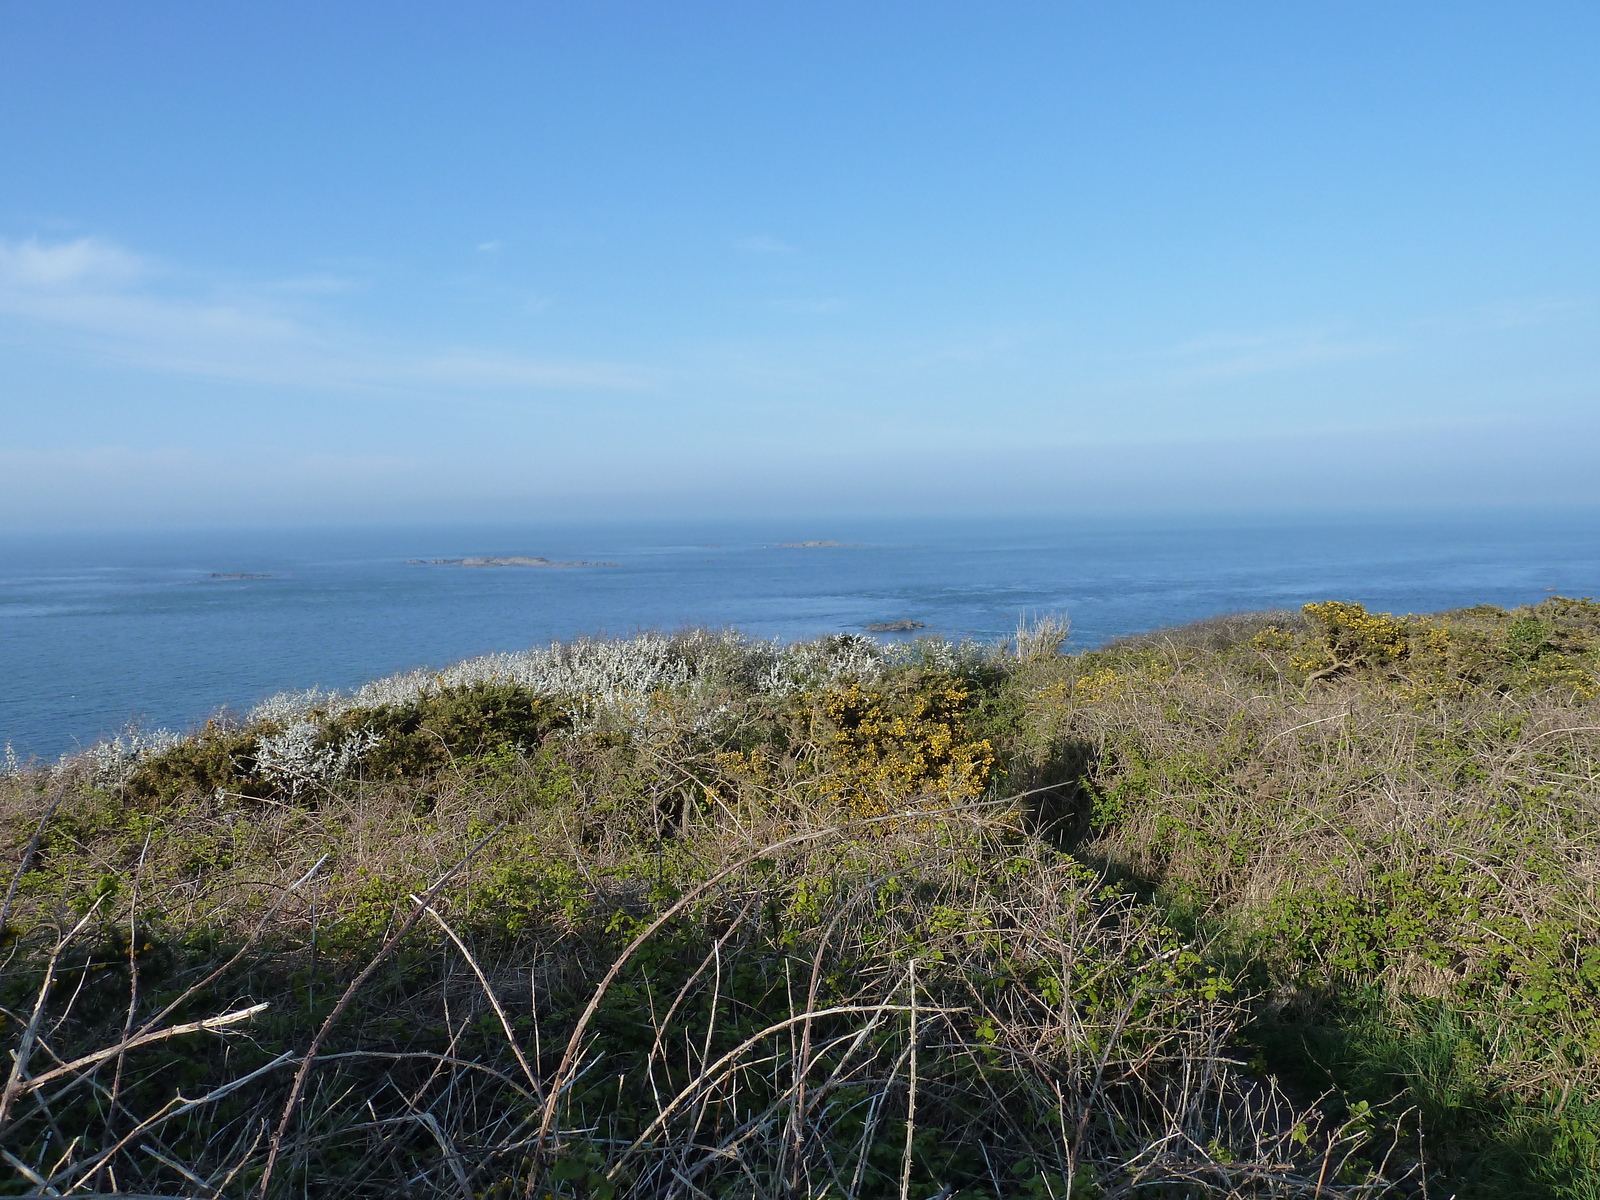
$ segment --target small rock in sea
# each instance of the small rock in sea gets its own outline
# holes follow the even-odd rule
[[[207,575],[210,580],[242,580],[275,578],[275,576],[265,573],[224,573],[214,572]]]
[[[846,543],[830,539],[828,540],[812,540],[790,543],[777,543],[778,548],[859,548],[864,544],[856,543]]]
[[[867,631],[876,633],[887,632],[907,632],[927,628],[926,623],[907,619],[895,620],[897,621],[871,623],[862,627]]]

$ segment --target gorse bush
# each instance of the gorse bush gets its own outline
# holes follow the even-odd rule
[[[823,769],[822,786],[825,793],[845,800],[857,816],[878,816],[924,793],[957,800],[981,795],[995,767],[995,754],[989,741],[969,739],[966,726],[970,697],[969,687],[951,676],[910,672],[886,686],[868,687],[858,681],[826,691],[813,707],[810,733]]]
[[[551,732],[571,725],[570,716],[555,702],[514,683],[483,682],[444,688],[406,703],[380,706],[374,709],[347,709],[329,720],[321,738],[324,746],[343,746],[365,734],[372,743],[359,757],[361,769],[369,779],[400,779],[432,775],[460,760],[499,751],[528,752],[537,749]]]
[[[1225,618],[1066,655],[1063,622],[1043,622],[993,649],[928,640],[890,648],[846,635],[790,648],[705,632],[560,646],[384,680],[349,694],[289,694],[187,737],[127,738],[45,771],[12,770],[0,783],[0,829],[16,865],[0,908],[0,1036],[11,1048],[0,1113],[9,1194],[110,1191],[213,1196],[922,1197],[1600,1195],[1600,854],[1598,847],[1600,605],[1556,598],[1536,606],[1395,617],[1343,603]]]
[[[183,796],[226,795],[260,799],[279,794],[296,795],[308,787],[325,786],[358,772],[368,779],[426,778],[459,760],[499,750],[534,750],[550,732],[571,723],[557,703],[512,683],[477,683],[463,686],[447,686],[402,703],[310,713],[284,728],[268,723],[233,729],[212,724],[193,738],[145,756],[130,767],[116,792],[145,806]]]
[[[120,784],[119,793],[138,806],[148,807],[187,795],[232,792],[257,798],[267,795],[268,787],[258,775],[256,760],[259,739],[254,734],[211,724],[194,737],[156,750],[139,761]]]
[[[1600,643],[1600,604],[1557,597],[1512,613],[1489,604],[1450,612],[1437,617],[1398,617],[1367,613],[1360,604],[1329,602],[1306,605],[1304,612],[1312,632],[1297,637],[1271,625],[1256,635],[1251,644],[1261,651],[1289,650],[1288,663],[1309,681],[1360,668],[1385,668],[1420,700],[1439,695],[1465,695],[1479,691],[1523,691],[1565,685],[1588,699],[1596,694],[1595,653]]]
[[[1309,672],[1311,679],[1358,666],[1379,666],[1396,661],[1408,653],[1411,644],[1407,624],[1385,614],[1368,614],[1361,604],[1331,601],[1306,605],[1303,612],[1315,629],[1311,652],[1290,657],[1296,669]]]

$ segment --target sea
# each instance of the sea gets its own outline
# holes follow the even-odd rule
[[[1073,649],[1092,648],[1116,637],[1230,612],[1288,608],[1326,598],[1357,601],[1379,612],[1429,612],[1481,603],[1516,606],[1550,597],[1600,595],[1600,510],[1255,516],[721,519],[86,534],[0,534],[0,738],[21,761],[55,758],[131,727],[189,729],[222,710],[242,711],[279,690],[349,687],[389,673],[566,639],[698,626],[737,629],[760,639],[802,639],[894,622],[916,622],[919,630],[876,636],[1001,640],[1022,620],[1050,614],[1071,620]],[[425,560],[515,556],[604,565],[471,567]]]

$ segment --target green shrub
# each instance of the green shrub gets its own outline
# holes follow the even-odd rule
[[[1478,1196],[1600,1197],[1600,712],[1600,605],[1558,600],[1398,618],[1342,603],[1220,619],[1079,654],[976,655],[930,642],[891,663],[850,642],[809,675],[767,692],[761,670],[675,675],[575,723],[547,694],[499,680],[433,688],[419,676],[404,702],[306,714],[289,725],[208,729],[137,766],[118,791],[98,791],[66,776],[0,780],[0,831],[19,864],[45,812],[52,814],[12,893],[0,1029],[14,1050],[39,995],[51,1063],[115,1044],[130,1019],[188,1020],[264,1001],[244,1038],[193,1031],[85,1066],[78,1085],[24,1095],[3,1145],[34,1169],[117,1142],[131,1121],[304,1049],[355,981],[290,1124],[271,1196],[429,1194],[898,1196],[908,1162],[911,1196],[1415,1194]],[[117,1186],[177,1193],[208,1177],[252,1188],[290,1087],[285,1069],[116,1151]],[[544,1088],[557,1089],[551,1153],[531,1159]],[[301,789],[282,763],[341,764]],[[879,816],[923,800],[921,815],[857,826],[839,815]]]
[[[996,757],[989,741],[969,738],[966,726],[972,704],[970,686],[950,675],[911,671],[870,687],[854,682],[827,691],[813,702],[809,712],[809,737],[816,750],[816,778],[824,793],[844,801],[857,816],[877,816],[911,799],[928,795],[954,801],[982,793],[995,767]]]
[[[479,683],[458,687],[445,687],[408,704],[342,711],[326,724],[324,739],[330,745],[364,728],[378,734],[381,741],[362,758],[362,772],[369,779],[399,779],[429,776],[469,758],[515,749],[536,749],[550,733],[569,725],[569,718],[559,704],[512,683]]]
[[[122,785],[122,792],[131,802],[144,807],[167,803],[184,796],[210,797],[221,791],[253,797],[267,796],[271,791],[255,774],[256,732],[232,729],[210,722],[198,735],[142,762]]]

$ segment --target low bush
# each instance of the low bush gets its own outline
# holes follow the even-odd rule
[[[210,795],[223,791],[258,797],[265,794],[265,785],[256,772],[257,737],[253,733],[211,723],[195,736],[143,759],[122,785],[122,792],[132,804],[147,808],[173,801],[181,796]]]
[[[983,794],[995,767],[995,754],[989,742],[968,737],[967,722],[972,700],[970,687],[952,676],[913,670],[873,688],[856,681],[826,691],[810,706],[807,736],[815,747],[820,786],[825,794],[843,800],[857,816],[879,816],[922,795],[947,801],[969,799]]]
[[[354,694],[276,698],[237,725],[216,723],[188,738],[131,738],[51,769],[0,779],[0,830],[16,865],[1,908],[0,1034],[12,1049],[0,1120],[10,1194],[109,1191],[178,1195],[962,1197],[1600,1195],[1600,855],[1596,852],[1600,606],[1553,599],[1527,608],[1391,618],[1348,603],[1225,618],[1066,655],[1058,622],[990,650],[929,640],[890,650],[851,637],[788,648],[699,633],[552,648],[374,684]]]
[[[361,758],[361,771],[368,779],[404,779],[430,776],[463,760],[503,751],[524,752],[536,750],[550,733],[570,725],[570,718],[559,704],[516,683],[478,682],[427,693],[407,703],[348,709],[329,719],[322,733],[321,745],[334,747],[365,733],[375,740]]]
[[[1557,598],[1513,612],[1486,606],[1428,617],[1394,617],[1340,602],[1308,605],[1300,621],[1235,622],[1234,637],[1153,636],[1028,669],[1026,719],[1011,753],[1037,763],[1076,754],[1070,836],[1075,852],[1151,896],[1262,999],[1249,1032],[1307,1087],[1334,1086],[1397,1117],[1409,1106],[1431,1156],[1461,1193],[1586,1195],[1600,1184],[1593,1111],[1600,1094],[1600,813],[1594,802],[1600,763],[1600,713],[1596,709],[1600,605]],[[1563,1147],[1534,1155],[1531,1144]]]

